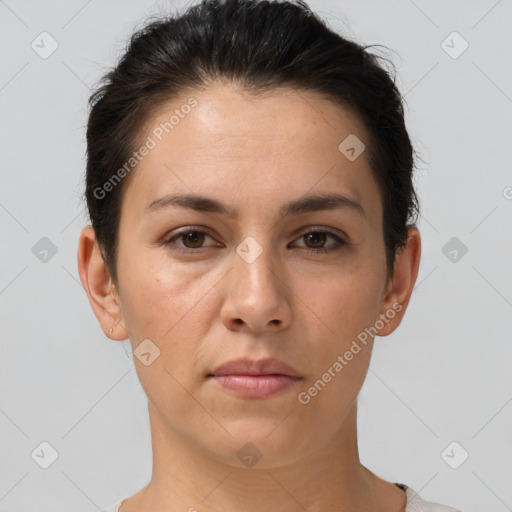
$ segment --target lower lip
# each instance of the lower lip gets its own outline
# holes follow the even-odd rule
[[[248,398],[265,398],[284,391],[290,388],[300,381],[301,377],[294,377],[283,375],[262,375],[258,376],[252,375],[223,375],[221,376],[210,376],[214,381],[224,389],[234,394],[239,397]]]

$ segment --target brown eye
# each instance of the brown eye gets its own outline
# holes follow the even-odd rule
[[[181,234],[179,237],[183,240],[184,244],[187,248],[193,248],[191,249],[197,248],[201,246],[203,242],[205,237],[205,233],[196,231],[192,231],[185,234]],[[190,242],[191,246],[188,245]]]
[[[314,249],[322,248],[323,244],[325,244],[325,243],[327,236],[325,232],[313,232],[307,234],[303,236],[306,242],[306,243],[311,242],[313,246],[314,247],[310,247]]]
[[[300,239],[304,240],[308,249],[306,252],[314,254],[319,253],[326,253],[340,249],[345,245],[349,245],[341,237],[329,231],[314,230],[303,234]],[[336,241],[325,248],[324,245],[328,237],[332,238]]]
[[[340,249],[345,245],[349,245],[341,237],[329,231],[315,230],[304,233],[298,240],[304,240],[306,251],[313,254],[326,253]],[[198,249],[209,246],[204,246],[205,238],[213,239],[209,234],[203,231],[195,229],[189,229],[174,235],[165,242],[165,246],[173,250],[191,253],[198,252]],[[324,247],[329,237],[335,240],[335,242],[326,247]],[[214,244],[210,246],[219,246],[219,244]]]
[[[202,249],[206,238],[214,239],[204,231],[189,229],[174,235],[165,242],[165,246],[171,249],[186,252],[198,252],[197,249]]]

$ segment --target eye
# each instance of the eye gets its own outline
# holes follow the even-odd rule
[[[189,253],[192,252],[197,252],[196,249],[200,249],[206,237],[213,239],[210,235],[204,231],[197,229],[188,228],[176,234],[170,238],[165,242],[165,246],[171,249]],[[183,246],[177,246],[173,243],[176,241],[183,241],[185,245]]]
[[[315,229],[303,233],[298,240],[302,239],[306,241],[307,252],[312,254],[327,253],[341,249],[345,245],[349,244],[339,236],[331,231],[319,229]],[[172,250],[188,253],[193,253],[204,247],[203,245],[205,238],[209,238],[213,240],[213,237],[203,230],[190,227],[175,234],[164,242],[164,245]],[[335,242],[326,248],[322,246],[330,236]],[[209,246],[215,246],[220,247],[222,244],[217,243]],[[309,247],[307,244],[311,244],[317,247]],[[183,242],[182,246],[176,242]]]
[[[321,253],[327,253],[341,249],[343,245],[348,245],[348,243],[336,234],[330,231],[317,229],[306,232],[298,240],[305,239],[306,244],[311,243],[314,247],[305,246],[309,248],[306,252],[314,254]],[[328,237],[334,238],[335,242],[326,248],[318,246],[323,245]]]

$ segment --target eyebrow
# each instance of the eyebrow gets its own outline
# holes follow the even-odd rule
[[[284,204],[280,209],[279,215],[282,217],[310,212],[326,210],[331,210],[341,208],[348,208],[364,217],[367,217],[365,210],[360,203],[355,200],[340,194],[334,193],[327,193],[323,194],[308,195]],[[187,193],[185,194],[173,194],[162,197],[153,201],[145,207],[145,213],[149,213],[166,208],[173,207],[180,207],[197,211],[225,215],[231,217],[238,217],[238,210],[229,207],[220,201],[216,199],[193,193]]]

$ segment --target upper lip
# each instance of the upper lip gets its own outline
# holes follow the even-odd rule
[[[257,360],[253,360],[246,358],[227,361],[214,369],[210,375],[216,376],[227,375],[282,375],[294,377],[300,377],[300,375],[290,366],[278,359],[274,358],[268,358]]]

